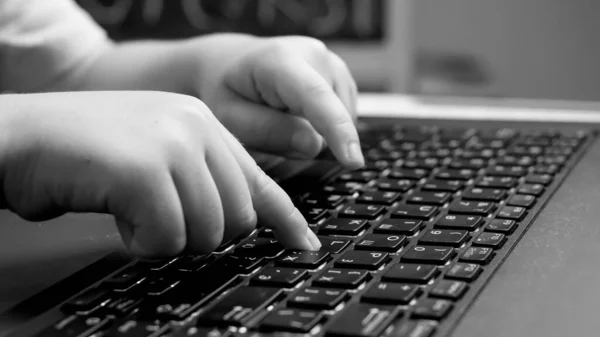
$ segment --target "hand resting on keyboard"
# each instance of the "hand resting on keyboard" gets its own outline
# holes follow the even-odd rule
[[[272,228],[280,242],[291,248],[311,250],[320,248],[320,243],[286,193],[261,171],[239,142],[223,126],[202,102],[189,96],[167,93],[141,92],[96,92],[7,95],[0,96],[2,132],[0,169],[2,181],[2,204],[27,219],[37,221],[52,218],[69,211],[84,212],[105,212],[113,214],[125,243],[132,253],[142,256],[160,256],[177,254],[185,248],[194,253],[209,253],[223,242],[253,230],[258,218],[264,226]]]

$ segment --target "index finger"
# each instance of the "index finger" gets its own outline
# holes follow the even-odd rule
[[[286,248],[308,250],[318,250],[321,246],[317,237],[308,227],[306,220],[294,205],[287,193],[262,171],[241,144],[219,123],[219,131],[236,159],[246,178],[255,210],[261,224],[273,230],[277,238]]]
[[[274,81],[274,87],[284,104],[292,109],[302,113],[325,139],[336,157],[341,163],[349,168],[358,168],[364,165],[364,160],[361,150],[357,131],[351,116],[344,105],[331,86],[316,70],[303,60],[299,59],[288,59],[281,62],[279,67],[273,67],[278,74],[271,74]]]

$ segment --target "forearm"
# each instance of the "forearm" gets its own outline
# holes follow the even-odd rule
[[[189,83],[194,66],[189,57],[183,51],[184,42],[147,41],[114,44],[100,51],[98,55],[94,55],[90,60],[46,89],[50,91],[110,90],[156,90],[190,94],[191,83]]]
[[[212,77],[211,65],[229,61],[225,57],[239,54],[235,50],[244,49],[255,37],[242,34],[214,34],[196,38],[176,41],[143,41],[114,44],[97,55],[91,61],[75,70],[69,75],[53,85],[51,89],[55,91],[78,90],[153,90],[166,91],[199,96],[202,91],[201,84]]]

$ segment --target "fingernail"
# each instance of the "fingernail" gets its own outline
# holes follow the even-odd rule
[[[348,159],[354,164],[358,167],[360,167],[364,166],[364,159],[359,142],[357,141],[351,141],[348,145]]]
[[[305,129],[296,130],[292,136],[291,145],[292,149],[291,149],[295,156],[302,157],[307,157],[312,156],[317,152],[320,145],[315,140],[315,134]]]
[[[321,248],[321,244],[319,240],[313,231],[309,228],[307,228],[306,238],[307,236],[307,238],[314,250],[318,250]]]

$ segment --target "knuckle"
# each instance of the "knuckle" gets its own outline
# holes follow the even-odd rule
[[[321,96],[326,95],[331,93],[332,88],[324,83],[313,83],[308,85],[307,85],[304,90],[307,95],[320,97]]]

